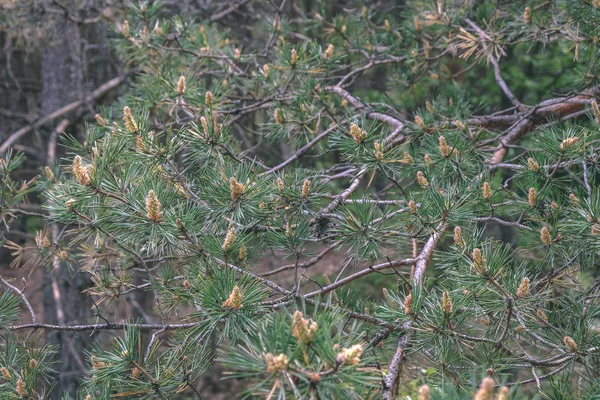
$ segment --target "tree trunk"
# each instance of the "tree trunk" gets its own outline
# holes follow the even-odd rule
[[[82,96],[83,68],[80,31],[76,23],[65,18],[56,21],[54,34],[44,49],[42,56],[42,84],[41,107],[42,115],[47,114],[73,101],[78,100]],[[89,301],[82,291],[88,287],[89,281],[82,275],[77,273],[77,266],[73,264],[71,270],[68,264],[56,257],[51,269],[47,269],[44,274],[44,322],[52,324],[68,324],[83,323],[89,311]],[[85,360],[82,359],[83,350],[89,341],[87,335],[76,334],[68,332],[46,332],[46,343],[58,346],[55,382],[59,383],[52,393],[52,398],[57,398],[65,393],[76,399],[79,378],[86,370]],[[52,230],[54,244],[62,243],[64,238],[59,238],[60,228],[55,225]],[[51,140],[49,146],[53,145]]]

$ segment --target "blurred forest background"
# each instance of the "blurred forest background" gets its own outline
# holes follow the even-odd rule
[[[115,49],[115,38],[122,39],[121,24],[127,13],[127,0],[0,0],[0,154],[10,146],[26,154],[26,165],[18,171],[18,179],[27,181],[39,174],[44,165],[53,165],[66,151],[59,143],[64,131],[83,140],[86,122],[92,121],[102,106],[108,107],[131,88],[136,79],[135,61],[128,60]],[[262,15],[276,9],[292,24],[327,7],[329,15],[356,13],[365,5],[402,22],[406,0],[381,0],[360,2],[349,0],[296,0],[282,1],[164,0],[164,16],[180,15],[192,21],[209,21],[230,31],[230,40],[250,52],[257,36],[261,44],[268,35]],[[410,116],[441,88],[447,88],[449,83],[457,82],[466,87],[475,87],[469,100],[479,114],[511,107],[511,103],[502,93],[486,65],[467,62],[458,58],[449,58],[436,72],[399,92],[395,79],[386,68],[372,68],[353,83],[352,90],[375,104],[380,99],[395,104],[395,108]],[[535,104],[549,95],[549,91],[568,87],[576,78],[575,48],[548,47],[546,57],[532,58],[529,54],[541,51],[523,46],[511,46],[502,63],[504,78],[517,98],[528,104]],[[77,355],[88,341],[87,334],[48,332],[45,340],[63,347],[56,370],[60,377],[60,385],[56,393],[75,392],[77,376],[86,369]],[[65,307],[64,322],[78,323],[81,312],[87,313],[91,306],[89,297],[83,293],[90,282],[63,269],[59,289],[64,302],[79,307]],[[48,270],[37,268],[26,281],[31,300],[46,323],[57,323],[55,309],[56,293],[50,282]],[[33,242],[41,220],[25,216],[13,224],[6,238],[17,243]],[[212,399],[229,398],[226,390],[235,390],[229,381],[219,382],[217,367],[214,379],[207,376],[203,394]],[[152,301],[146,294],[134,292],[127,300],[132,317],[143,318]],[[263,160],[282,160],[295,150],[282,144],[280,148],[262,146],[253,151],[261,154]],[[365,293],[371,296],[382,296],[377,281],[385,278],[374,273],[372,278],[359,281]],[[0,271],[6,278],[19,275],[9,267],[12,260],[9,250],[0,247]],[[38,200],[32,196],[22,209],[34,215],[45,212]],[[497,226],[497,235],[506,242],[514,241],[514,228]],[[234,132],[250,148],[255,145],[255,138],[245,135],[242,129]],[[250,126],[261,118],[261,113],[251,115],[255,121],[241,121]],[[265,269],[269,269],[269,260],[265,259]],[[298,34],[296,40],[303,41],[302,35]]]

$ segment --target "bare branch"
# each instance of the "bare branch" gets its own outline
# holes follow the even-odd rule
[[[40,127],[77,109],[82,106],[90,103],[100,98],[113,89],[121,85],[126,79],[126,75],[122,75],[108,81],[99,87],[93,92],[82,100],[75,101],[41,118],[31,125],[24,127],[19,130],[14,132],[4,141],[0,147],[0,154],[5,152],[19,139],[34,129],[40,128]]]

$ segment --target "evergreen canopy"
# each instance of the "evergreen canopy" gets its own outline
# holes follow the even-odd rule
[[[128,93],[86,127],[85,139],[63,135],[64,159],[42,171],[36,181],[21,183],[10,178],[24,160],[22,155],[8,150],[2,161],[0,202],[3,230],[24,213],[19,207],[32,192],[44,197],[46,226],[29,246],[6,240],[24,277],[31,268],[69,268],[72,274],[88,274],[93,305],[86,322],[50,326],[40,321],[20,283],[1,278],[5,290],[0,298],[1,398],[44,398],[44,379],[53,369],[53,351],[68,351],[44,346],[39,330],[75,331],[86,335],[109,331],[82,355],[89,370],[81,390],[81,399],[198,397],[200,377],[217,363],[224,365],[223,378],[241,380],[245,398],[352,399],[507,399],[511,398],[592,399],[600,397],[599,295],[600,205],[598,158],[600,152],[598,50],[600,8],[596,1],[463,2],[410,0],[398,8],[352,1],[341,9],[320,5],[253,2],[257,33],[246,42],[221,24],[179,16],[167,19],[160,4],[133,3],[115,31],[115,49],[133,74]],[[136,291],[152,293],[154,306],[145,320],[131,320],[123,304]],[[321,267],[331,254],[341,255],[333,266]]]

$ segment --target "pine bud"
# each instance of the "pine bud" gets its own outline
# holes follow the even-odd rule
[[[595,236],[596,236],[600,234],[600,223],[596,223],[592,225],[591,230],[591,234]]]
[[[288,368],[289,360],[285,354],[280,354],[277,356],[272,355],[271,353],[268,353],[263,356],[267,365],[266,371],[269,373],[273,373],[285,371]]]
[[[492,398],[495,384],[493,379],[489,377],[485,377],[487,378],[484,378],[479,389],[474,397],[474,400],[491,400]]]
[[[593,100],[591,104],[591,106],[596,123],[600,124],[600,109],[596,100]]]
[[[204,136],[205,140],[209,138],[209,129],[207,121],[207,120],[204,116],[200,118],[201,124],[203,128]]]
[[[72,165],[72,171],[73,173],[79,181],[79,175],[81,172],[83,165],[81,156],[78,155],[74,157]]]
[[[489,326],[489,321],[486,317],[482,317],[480,323],[481,321],[481,324],[485,326]]]
[[[69,198],[65,203],[65,207],[66,205],[67,210],[71,210],[75,205],[77,201],[76,200],[75,198]]]
[[[189,289],[191,286],[191,284],[188,279],[184,280],[182,284],[185,289]]]
[[[276,181],[277,185],[277,186],[280,191],[284,189],[285,187],[284,181],[279,177],[278,177]]]
[[[392,29],[388,19],[385,19],[384,22],[384,29],[389,32],[391,32]]]
[[[430,400],[430,390],[429,386],[425,385],[422,385],[419,389],[419,391],[418,400]]]
[[[383,160],[384,156],[384,154],[381,150],[381,143],[379,142],[374,142],[375,156],[376,160],[379,161]],[[405,155],[407,154],[405,151]]]
[[[368,10],[366,6],[363,6],[361,10],[361,15],[363,19],[367,19],[368,17]]]
[[[297,339],[300,344],[307,344],[311,342],[314,334],[318,328],[318,324],[311,319],[306,319],[301,311],[296,310],[293,316],[292,327],[292,333]]]
[[[244,193],[245,189],[243,185],[234,177],[230,177],[230,185],[231,199],[234,201],[238,200]]]
[[[311,182],[309,179],[305,179],[302,186],[301,194],[303,199],[306,199],[308,196],[310,192]]]
[[[451,155],[452,149],[448,146],[444,136],[440,136],[439,139],[439,150],[441,155],[446,158]]]
[[[418,209],[414,201],[411,198],[408,203],[408,207],[412,214],[417,214]]]
[[[576,352],[577,350],[577,343],[569,336],[565,336],[563,340],[564,343],[567,348],[572,352]]]
[[[147,218],[152,221],[157,223],[161,221],[162,219],[161,205],[154,191],[155,190],[150,190],[146,198],[145,202],[147,214]]]
[[[353,123],[350,127],[350,131],[349,129],[350,134],[354,139],[357,144],[359,144],[366,139],[367,135],[366,131],[362,130],[358,125]]]
[[[456,246],[461,248],[465,246],[465,244],[464,240],[462,236],[462,231],[461,227],[457,226],[456,226],[454,230],[454,241]]]
[[[406,151],[404,151],[403,158],[401,161],[402,162],[410,164],[414,164],[414,160],[412,156]],[[381,154],[382,158],[383,158],[383,153],[382,156]]]
[[[424,162],[427,167],[430,166],[432,160],[431,159],[430,155],[426,154],[425,154],[424,158]]]
[[[269,76],[270,70],[270,68],[268,64],[264,64],[263,67],[263,73],[266,78],[270,77]]]
[[[526,24],[530,24],[531,22],[531,11],[530,7],[527,7],[524,9],[523,18]]]
[[[38,361],[34,358],[33,357],[30,361],[29,359],[29,369],[33,369],[38,366]]]
[[[571,193],[569,196],[569,198],[573,204],[578,205],[580,205],[580,200],[575,194]]]
[[[87,394],[84,400],[93,400],[93,399],[92,395],[88,394],[88,396]]]
[[[565,139],[561,142],[560,146],[560,150],[562,151],[566,151],[572,149],[579,140],[579,138],[577,137],[571,137],[566,139]]]
[[[179,79],[177,85],[177,91],[179,95],[181,95],[185,92],[186,88],[186,80],[185,76],[181,75]]]
[[[124,35],[122,36],[129,37],[130,35],[130,28],[128,20],[124,20],[124,21],[121,27],[121,33]]]
[[[522,298],[528,295],[529,292],[530,282],[529,278],[525,277],[524,277],[521,282],[517,290],[517,297]]]
[[[80,156],[75,156],[73,162],[72,166],[72,170],[78,182],[82,185],[86,186],[90,186],[92,181],[92,165],[84,166]]]
[[[38,365],[38,361],[34,358],[32,358],[31,360],[30,358],[29,365],[29,369],[33,369]]]
[[[452,311],[452,301],[448,292],[444,290],[442,297],[441,307],[443,312],[446,314],[450,314]]]
[[[163,36],[164,35],[164,31],[162,29],[158,24],[158,20],[153,31],[159,36]]]
[[[44,167],[44,172],[46,177],[49,181],[53,181],[55,180],[55,176],[51,168],[47,166]]]
[[[241,302],[243,298],[243,295],[241,291],[238,286],[239,285],[235,285],[233,288],[231,293],[225,302],[223,302],[222,306],[230,308],[234,310],[237,310],[242,307],[242,303]]]
[[[429,186],[429,182],[421,171],[418,171],[417,174],[417,181],[419,185],[423,188],[425,188]]]
[[[26,397],[28,395],[28,391],[27,391],[25,382],[21,379],[18,379],[16,386],[16,393],[22,398]]]
[[[542,309],[538,309],[536,313],[537,313],[538,317],[545,322],[548,322],[548,318],[546,314]]]
[[[97,124],[103,127],[105,127],[107,124],[106,120],[99,114],[96,114],[95,117]]]
[[[313,372],[309,374],[310,380],[315,383],[320,382],[321,378],[321,377],[318,373],[314,372]]]
[[[540,233],[540,238],[543,243],[547,246],[550,246],[552,243],[552,238],[550,233],[547,227],[545,226],[541,228]]]
[[[235,230],[236,229],[232,226],[228,231],[225,238],[223,243],[222,248],[224,251],[228,251],[231,247],[236,237]]]
[[[239,260],[245,260],[247,257],[247,247],[244,245],[242,245],[239,250],[239,252],[238,256]]]
[[[259,208],[260,210],[264,210],[266,206],[264,202],[262,200],[259,204]]]
[[[213,95],[211,91],[206,91],[205,96],[205,104],[209,107],[211,107],[213,102]]]
[[[136,135],[135,140],[135,145],[138,150],[142,151],[142,152],[146,150],[147,148],[141,135]]]
[[[218,138],[219,134],[219,128],[220,126],[218,122],[218,112],[214,111],[213,114],[213,136],[215,139]]]
[[[535,206],[536,200],[536,193],[534,188],[532,187],[531,187],[528,192],[528,200],[529,206],[533,208]]]
[[[551,204],[552,209],[557,210],[559,208],[558,204],[554,201],[552,201]]]
[[[536,162],[532,157],[528,158],[528,169],[532,172],[537,172],[540,170],[540,166],[538,162]]]
[[[425,123],[421,117],[417,115],[416,117],[415,115],[415,123],[418,127],[419,129],[424,130],[426,129]]]
[[[10,373],[6,367],[2,367],[0,370],[0,371],[2,375],[5,380],[10,380],[12,377]]]
[[[106,363],[101,361],[98,361],[96,356],[94,355],[93,354],[91,359],[92,365],[92,367],[95,369],[100,369],[106,367]]]
[[[298,60],[298,55],[296,49],[292,49],[291,51],[290,60],[291,65],[294,66],[297,64]]]
[[[421,23],[417,15],[415,15],[413,19],[413,20],[415,27],[416,32],[418,33],[420,32],[422,28]]]
[[[138,126],[132,114],[132,113],[131,109],[127,106],[126,105],[123,109],[123,115],[124,113],[123,119],[126,130],[131,133],[134,133],[138,131]]]
[[[280,108],[276,108],[274,112],[274,117],[276,122],[281,125],[284,124],[285,120],[284,119],[283,114]]]
[[[479,273],[483,273],[486,269],[486,260],[480,248],[475,248],[473,251],[472,256],[474,264],[474,266]]]
[[[323,55],[323,59],[327,60],[328,59],[332,58],[334,54],[334,48],[333,44],[329,44],[327,48],[324,52]]]
[[[293,234],[292,228],[289,222],[287,222],[285,228],[285,236],[289,238],[291,238]]]
[[[509,393],[510,391],[508,387],[504,386],[500,389],[500,390],[496,398],[496,400],[509,400]]]
[[[234,51],[234,56],[235,60],[239,60],[241,56],[241,52],[238,47]]]
[[[428,111],[428,112],[432,114],[435,113],[435,110],[431,103],[428,101],[426,101],[426,108]]]
[[[138,367],[136,366],[132,371],[132,379],[136,380],[140,378],[142,374],[142,370]]]
[[[341,353],[340,351],[336,357],[336,362],[341,365],[341,364],[354,365],[358,364],[360,361],[360,357],[362,354],[363,348],[363,344],[352,345],[350,348],[342,348]]]
[[[412,295],[410,292],[406,297],[404,302],[405,314],[410,314],[412,311]]]
[[[489,183],[487,181],[483,183],[482,188],[482,193],[483,199],[487,201],[488,200],[493,196],[493,192]]]

